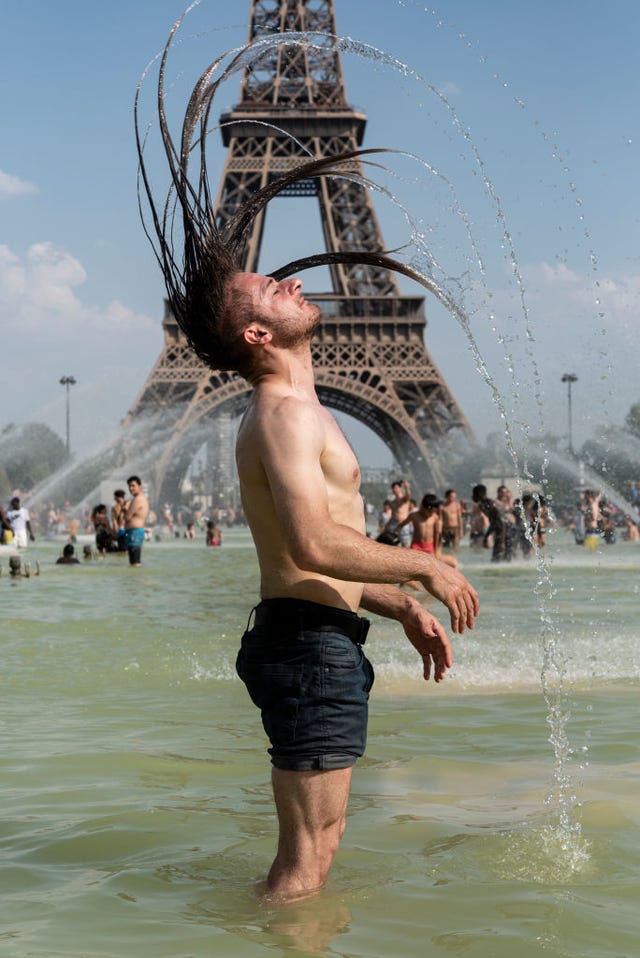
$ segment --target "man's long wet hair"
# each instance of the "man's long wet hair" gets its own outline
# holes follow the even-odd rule
[[[138,196],[142,223],[163,273],[169,305],[178,324],[195,352],[211,369],[246,369],[246,355],[241,328],[251,321],[248,304],[228,295],[229,280],[240,270],[246,240],[255,218],[273,198],[297,181],[320,177],[346,177],[366,188],[376,185],[363,173],[362,157],[395,151],[380,149],[355,150],[304,161],[255,192],[220,226],[216,221],[206,165],[206,141],[212,130],[209,125],[214,97],[222,80],[256,62],[269,44],[300,45],[301,34],[281,34],[276,41],[273,36],[254,39],[238,50],[224,53],[209,65],[195,85],[185,112],[179,150],[171,138],[165,107],[165,71],[171,45],[188,9],[174,24],[160,59],[157,102],[159,126],[170,174],[169,192],[160,210],[155,203],[144,158],[146,136],[141,135],[139,123],[139,98],[147,70],[139,83],[135,101],[136,142],[139,160]],[[270,273],[277,280],[318,265],[347,264],[370,265],[402,273],[431,289],[431,282],[407,265],[390,257],[386,252],[354,251],[325,251],[288,263]],[[173,247],[176,215],[181,223],[181,251]],[[200,158],[197,176],[191,175],[189,164],[194,152]],[[213,77],[228,56],[232,60],[217,79]],[[147,222],[143,201],[146,197],[151,224]],[[321,36],[326,43],[337,38]]]

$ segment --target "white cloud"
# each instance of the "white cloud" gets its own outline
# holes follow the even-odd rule
[[[632,320],[637,329],[637,320],[640,304],[640,276],[625,276],[616,281],[610,278],[604,278],[597,281],[595,291],[596,297],[600,299],[603,306],[617,316]]]
[[[5,245],[0,245],[0,304],[14,301],[24,293],[24,285],[25,279],[24,270],[17,256]]]
[[[622,328],[636,328],[638,313],[640,309],[640,275],[603,276],[596,271],[589,275],[580,275],[562,263],[553,266],[544,262],[526,269],[527,286],[535,288],[537,296],[552,297],[546,306],[555,313],[571,311],[592,315],[604,328],[614,324]]]
[[[9,198],[38,192],[37,185],[13,175],[0,170],[0,199]]]
[[[560,263],[553,266],[545,262],[541,262],[539,269],[544,280],[549,283],[577,284],[581,282],[581,276],[567,267],[566,264]]]
[[[77,290],[86,282],[87,274],[79,260],[66,250],[50,242],[42,242],[31,245],[22,261],[8,246],[0,246],[0,322],[4,328],[12,327],[20,330],[22,334],[42,336],[46,339],[54,336],[58,337],[79,330],[103,333],[115,327],[125,328],[130,332],[150,328],[156,325],[148,316],[136,313],[115,299],[104,308],[84,304]]]
[[[47,421],[60,435],[64,435],[64,408],[59,380],[62,374],[73,374],[78,384],[74,391],[73,428],[73,449],[77,452],[94,443],[104,432],[114,431],[144,381],[162,346],[162,334],[158,320],[136,312],[115,298],[103,306],[88,302],[86,267],[71,252],[49,241],[32,244],[24,255],[0,244],[0,335],[5,343],[11,342],[11,359],[3,366],[3,404],[0,410],[0,422]]]

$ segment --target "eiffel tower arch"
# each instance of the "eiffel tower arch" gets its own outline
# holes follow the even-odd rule
[[[424,297],[401,294],[394,272],[372,265],[332,264],[329,268],[332,292],[304,295],[322,307],[323,317],[312,346],[318,396],[324,404],[349,415],[366,425],[388,446],[401,471],[414,480],[415,488],[439,488],[444,480],[441,466],[442,444],[454,431],[471,437],[469,425],[426,348]],[[279,45],[243,72],[239,103],[221,118],[222,141],[227,153],[215,207],[216,220],[221,226],[251,194],[311,156],[322,157],[359,148],[363,141],[367,115],[348,105],[339,53],[328,44]],[[169,310],[165,309],[163,350],[124,422],[161,409],[164,429],[170,433],[148,479],[157,499],[175,499],[191,458],[207,436],[211,443],[218,423],[216,484],[223,488],[230,486],[232,423],[245,409],[251,389],[236,373],[212,372],[192,352]],[[317,198],[326,250],[380,252],[385,246],[369,190],[347,178],[320,177],[296,182],[280,195]],[[250,39],[292,30],[336,35],[334,0],[250,0]],[[242,268],[257,273],[264,225],[264,210],[256,217],[244,251]]]

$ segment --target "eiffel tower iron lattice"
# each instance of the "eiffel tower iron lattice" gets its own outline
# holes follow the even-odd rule
[[[370,428],[388,446],[402,473],[414,479],[417,488],[440,488],[443,481],[441,458],[443,439],[454,430],[471,437],[470,427],[425,346],[424,296],[402,295],[393,271],[370,265],[334,264],[329,267],[333,292],[304,295],[322,308],[323,318],[312,345],[317,391],[322,403],[350,415]],[[251,194],[310,156],[321,157],[359,148],[363,141],[367,115],[347,104],[340,54],[332,42],[271,47],[257,64],[244,70],[239,103],[221,118],[221,133],[227,154],[215,207],[217,222],[221,226]],[[236,373],[212,372],[194,354],[166,306],[163,322],[164,348],[129,413],[125,425],[148,412],[162,410],[163,427],[172,433],[148,477],[157,500],[175,500],[189,463],[205,438],[216,443],[216,483],[226,491],[232,486],[232,423],[247,405],[250,388]],[[317,198],[327,251],[380,251],[385,247],[369,190],[345,176],[300,180],[280,195]],[[334,0],[251,0],[249,39],[290,31],[336,36]],[[257,273],[264,223],[264,210],[257,215],[244,250],[243,269]]]

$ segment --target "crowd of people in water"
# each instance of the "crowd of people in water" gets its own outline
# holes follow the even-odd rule
[[[419,500],[413,497],[407,480],[400,478],[391,483],[391,492],[377,515],[372,504],[367,504],[368,530],[381,542],[427,552],[456,567],[456,554],[463,543],[474,549],[488,549],[493,562],[508,562],[518,557],[529,558],[546,544],[548,532],[557,525],[571,531],[577,544],[596,549],[601,542],[613,546],[619,539],[640,542],[640,532],[637,515],[622,512],[595,490],[580,490],[574,503],[550,508],[542,494],[524,491],[518,498],[502,483],[492,497],[483,483],[473,486],[469,498],[460,497],[454,488],[447,489],[442,496],[427,491]],[[39,510],[28,510],[15,494],[5,510],[0,504],[1,543],[23,549],[37,537],[49,539],[64,535],[66,540],[59,564],[77,564],[76,546],[80,536],[92,535],[93,543],[83,543],[82,554],[85,560],[111,553],[128,554],[131,565],[139,565],[142,543],[172,539],[197,540],[212,548],[222,546],[225,529],[247,525],[242,509],[233,505],[177,507],[167,501],[156,510],[150,508],[138,477],[128,479],[129,497],[124,489],[115,489],[111,504],[99,503],[78,515],[68,501],[58,508],[53,502]],[[640,507],[638,483],[631,484],[627,501]]]
[[[472,487],[470,499],[459,498],[456,489],[447,489],[442,498],[432,492],[427,492],[418,503],[412,496],[408,482],[402,478],[391,483],[391,496],[385,500],[378,518],[377,541],[425,551],[457,566],[454,554],[464,539],[472,549],[489,549],[492,562],[508,562],[519,556],[530,558],[537,550],[545,547],[549,531],[557,525],[571,530],[577,545],[595,548],[602,542],[612,546],[620,538],[634,542],[640,541],[640,532],[637,518],[620,510],[596,491],[587,489],[579,492],[575,503],[552,510],[543,496],[536,492],[524,491],[518,498],[504,483],[498,486],[494,497],[490,496],[485,485],[480,483]]]
[[[23,549],[37,538],[50,540],[64,536],[66,540],[57,564],[79,564],[76,549],[82,537],[82,555],[85,560],[113,553],[129,556],[130,565],[140,565],[142,547],[145,542],[172,539],[199,540],[212,548],[222,546],[224,528],[246,525],[242,509],[230,504],[209,509],[200,506],[174,508],[173,503],[165,502],[157,511],[150,508],[139,477],[131,476],[127,481],[129,494],[122,488],[114,489],[112,503],[96,503],[91,509],[75,510],[68,501],[59,506],[52,502],[40,509],[26,509],[18,495],[13,496],[7,508],[0,507],[0,545]],[[87,536],[92,536],[92,541],[86,542]]]

